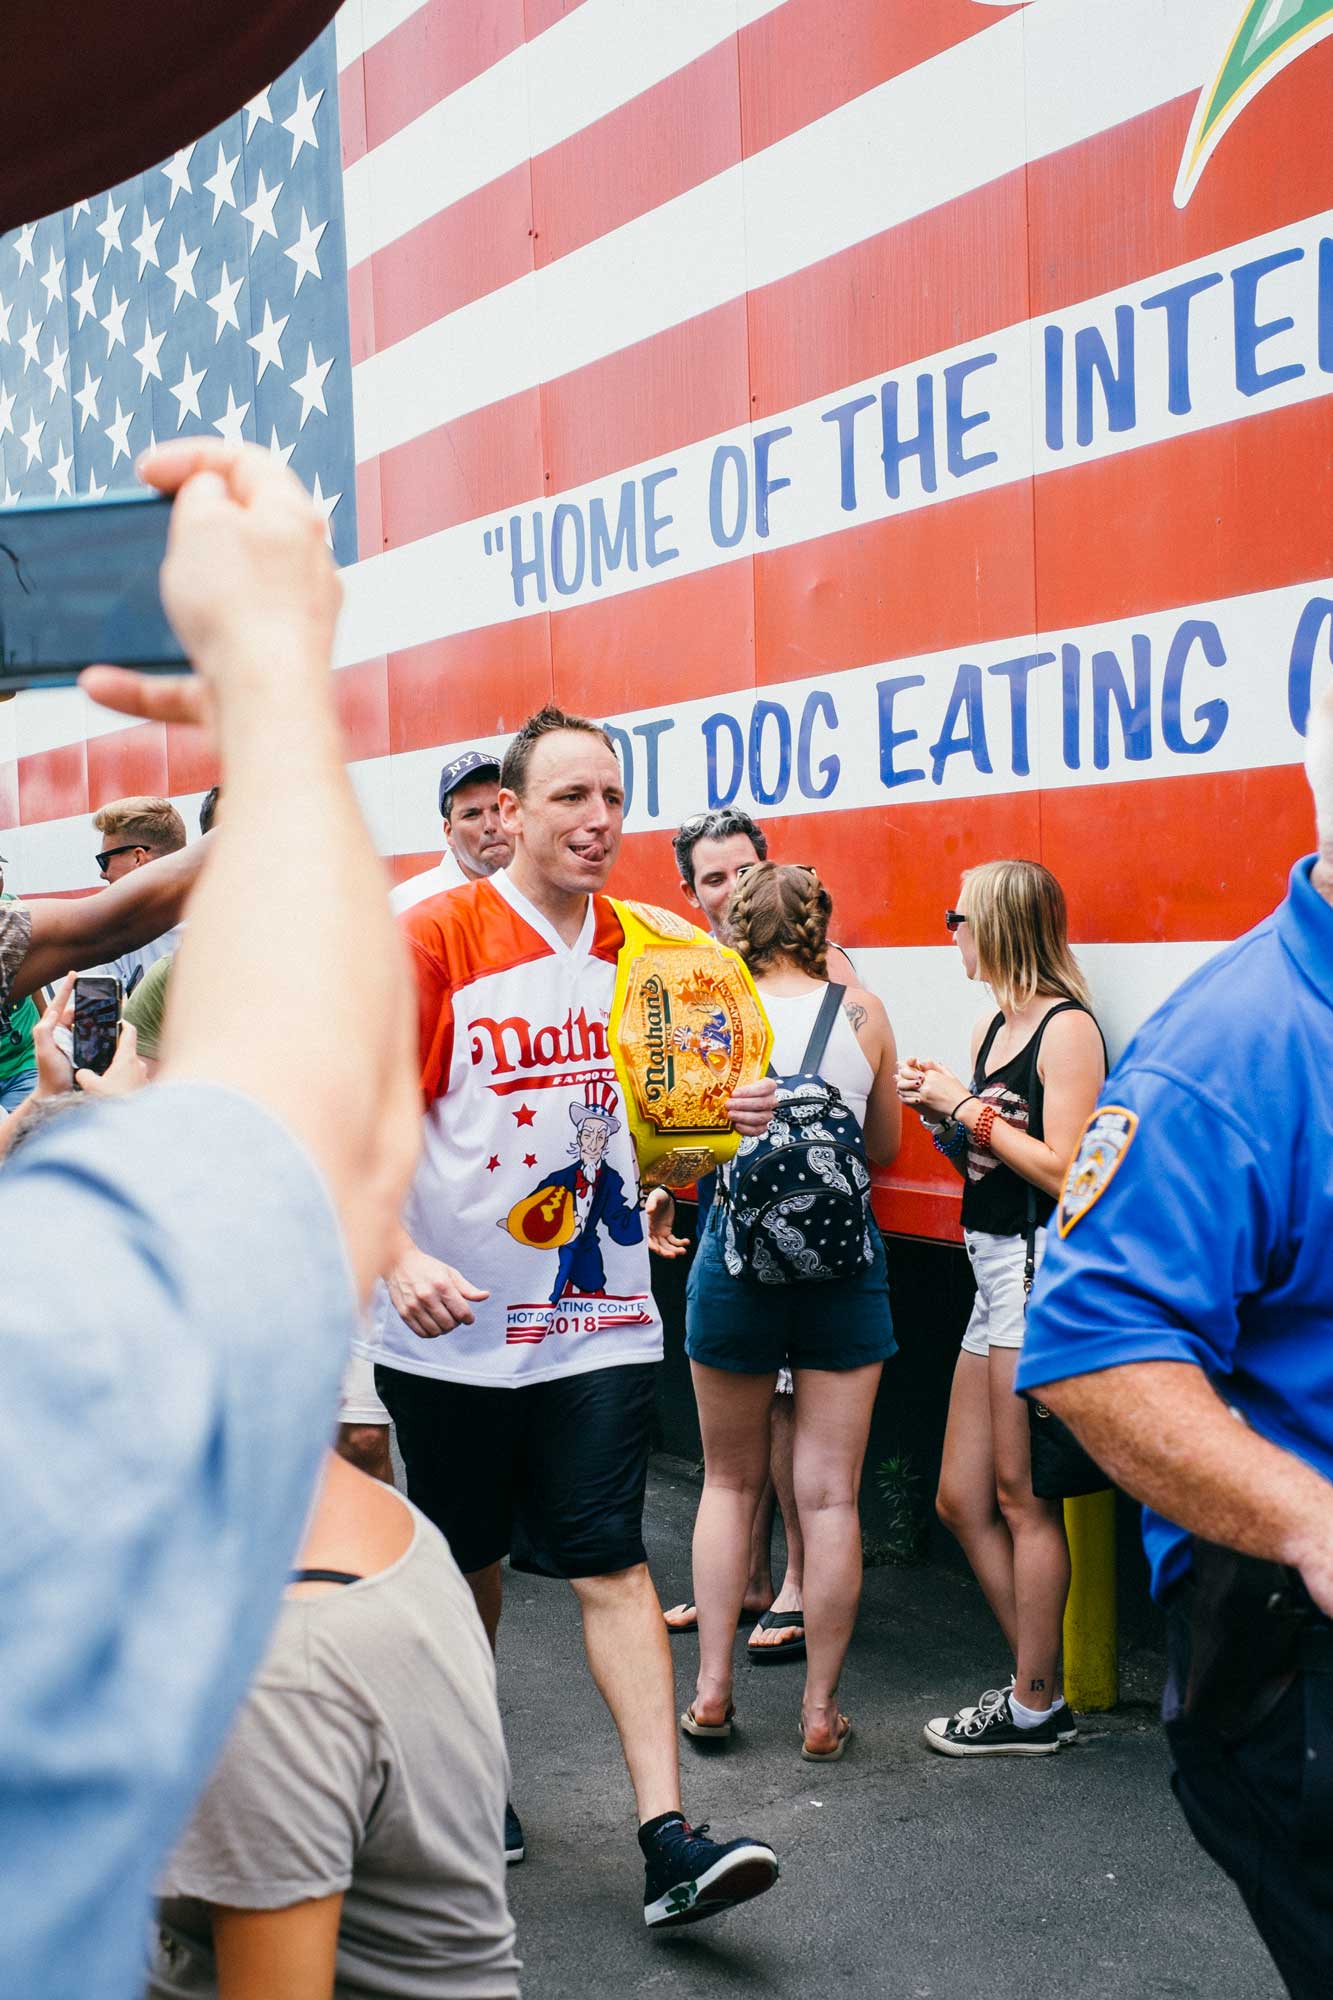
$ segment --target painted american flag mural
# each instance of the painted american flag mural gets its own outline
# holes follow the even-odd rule
[[[1299,764],[1305,716],[1333,661],[1333,45],[1333,8],[1301,0],[1029,0],[353,0],[309,58],[189,155],[190,209],[165,172],[62,218],[0,240],[0,397],[3,470],[11,493],[86,492],[127,470],[108,428],[130,414],[128,452],[181,426],[274,442],[322,497],[347,583],[338,679],[350,758],[372,826],[399,876],[438,853],[435,781],[444,751],[502,737],[548,697],[610,722],[630,779],[623,887],[670,897],[669,829],[705,804],[736,802],[766,820],[778,855],[819,865],[836,895],[836,931],[888,1005],[904,1049],[960,1061],[976,1006],[941,927],[964,865],[1003,853],[1038,855],[1058,873],[1114,1042],[1206,954],[1271,908],[1312,830]],[[0,837],[13,885],[34,893],[92,886],[88,812],[121,792],[167,791],[188,807],[213,776],[192,746],[55,694],[0,706]],[[880,1205],[890,1227],[951,1233],[957,1188],[913,1135]],[[134,350],[162,334],[160,379]],[[200,254],[182,296],[179,239]],[[104,378],[83,421],[84,367]],[[124,301],[124,348],[102,323]]]

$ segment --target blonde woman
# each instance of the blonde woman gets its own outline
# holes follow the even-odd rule
[[[895,1352],[883,1244],[873,1223],[866,1234],[866,1263],[859,1273],[811,1282],[767,1283],[729,1270],[724,1249],[727,1208],[715,1202],[688,1282],[686,1336],[704,1443],[705,1482],[695,1528],[693,1560],[700,1649],[698,1689],[681,1725],[691,1737],[723,1740],[731,1736],[733,1649],[749,1568],[751,1529],[768,1473],[771,1401],[779,1368],[790,1366],[794,1379],[794,1488],[805,1548],[806,1683],[801,1712],[802,1754],[811,1761],[834,1761],[844,1750],[852,1726],[837,1705],[837,1686],[860,1598],[861,1551],[858,1497],[862,1462],[883,1361]],[[727,932],[751,968],[774,1030],[773,1071],[780,1077],[798,1074],[829,991],[826,942],[832,899],[813,869],[762,862],[745,870],[729,906]],[[880,999],[856,985],[842,990],[816,1073],[837,1091],[860,1128],[868,1161],[886,1167],[898,1150],[901,1123],[893,1032]],[[658,1248],[670,1244],[671,1198],[654,1194],[648,1210]]]
[[[1060,1689],[1060,1641],[1070,1568],[1061,1505],[1032,1494],[1027,1405],[1013,1391],[1027,1305],[1024,1278],[1030,1226],[1037,1258],[1069,1159],[1105,1077],[1105,1051],[1082,974],[1068,947],[1065,899],[1057,879],[1037,862],[995,861],[964,874],[958,908],[945,913],[968,979],[989,985],[997,1005],[973,1029],[971,1084],[934,1059],[912,1057],[898,1072],[899,1093],[935,1130],[936,1142],[964,1176],[962,1221],[978,1293],[954,1374],[937,1502],[938,1516],[959,1540],[1014,1655],[1014,1678],[972,1705],[926,1725],[927,1746],[949,1756],[1052,1753],[1076,1734]]]

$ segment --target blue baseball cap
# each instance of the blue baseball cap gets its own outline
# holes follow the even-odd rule
[[[479,777],[493,775],[498,780],[500,773],[500,760],[496,754],[473,749],[462,753],[444,766],[441,770],[438,795],[439,809],[442,816],[449,797],[460,785]]]

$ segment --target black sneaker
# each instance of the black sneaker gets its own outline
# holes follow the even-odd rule
[[[1022,1729],[1013,1721],[1008,1689],[989,1690],[969,1713],[961,1710],[951,1718],[934,1718],[926,1724],[923,1734],[927,1747],[941,1754],[957,1757],[977,1755],[1040,1755],[1056,1753],[1060,1750],[1062,1718],[1057,1710],[1033,1728]]]
[[[640,1830],[639,1839],[646,1863],[644,1921],[649,1928],[663,1928],[698,1922],[763,1893],[774,1885],[780,1872],[776,1854],[766,1844],[743,1837],[722,1845],[708,1838],[707,1824],[693,1829],[683,1817],[675,1816],[651,1833]]]
[[[504,1827],[504,1845],[506,1865],[515,1865],[524,1861],[526,1852],[524,1833],[521,1822],[511,1802],[506,1801]]]
[[[1054,1718],[1057,1736],[1062,1745],[1071,1745],[1078,1739],[1078,1727],[1074,1713],[1063,1697],[1054,1707]],[[984,1692],[977,1705],[961,1708],[957,1713],[957,1720],[964,1722],[970,1718],[982,1704],[993,1703],[999,1695],[1014,1693],[1015,1682],[1012,1676],[1004,1688]]]

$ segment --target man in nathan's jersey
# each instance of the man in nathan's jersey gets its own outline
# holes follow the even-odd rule
[[[402,919],[417,982],[424,1126],[422,1159],[406,1206],[399,1250],[362,1350],[376,1361],[376,1386],[394,1418],[412,1499],[445,1532],[494,1642],[501,1609],[501,1560],[528,1573],[567,1579],[578,1595],[592,1674],[614,1717],[636,1797],[646,1871],[645,1920],[651,1927],[694,1921],[767,1890],[779,1873],[771,1847],[747,1838],[720,1844],[691,1829],[681,1812],[672,1661],[642,1541],[642,1516],[661,1329],[649,1282],[649,1253],[635,1155],[609,1051],[607,1026],[623,932],[614,907],[601,893],[620,845],[625,795],[619,765],[605,731],[550,707],[530,719],[504,754],[499,811],[515,849],[508,869],[421,902]],[[766,1080],[740,1089],[727,1107],[739,1131],[764,1131],[775,1093]],[[511,1859],[522,1859],[523,1835],[511,1807],[506,1839]]]

